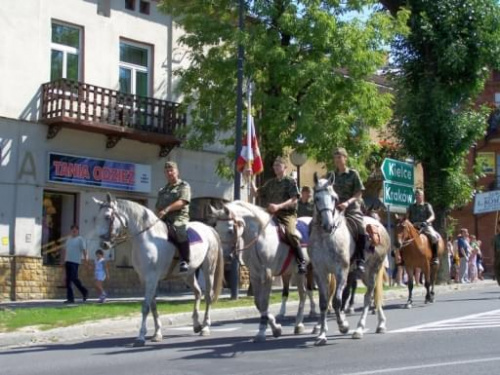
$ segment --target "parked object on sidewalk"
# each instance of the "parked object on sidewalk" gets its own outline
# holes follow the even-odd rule
[[[220,240],[214,229],[200,222],[189,222],[189,228],[195,231],[198,236],[197,241],[192,243],[192,253],[191,262],[187,273],[179,274],[177,252],[176,246],[168,240],[167,227],[151,210],[135,202],[121,199],[116,200],[108,192],[107,200],[103,202],[93,198],[99,206],[99,210],[96,220],[96,228],[95,232],[99,237],[102,247],[106,249],[114,246],[119,242],[132,241],[132,264],[145,288],[145,294],[142,310],[142,323],[135,345],[140,346],[145,345],[146,325],[146,319],[151,309],[156,327],[152,341],[161,341],[163,337],[161,331],[161,325],[156,306],[156,293],[158,282],[165,278],[182,277],[195,293],[195,304],[193,314],[193,331],[207,336],[210,332],[210,311],[212,303],[216,301],[222,287],[224,262]],[[203,323],[200,324],[198,311],[201,299],[201,292],[195,276],[195,270],[201,267],[205,276],[206,290],[205,294],[206,308]]]
[[[395,238],[394,245],[398,250],[408,276],[408,299],[405,308],[411,308],[413,304],[412,294],[413,290],[413,281],[414,269],[419,267],[424,274],[425,280],[424,284],[426,289],[425,303],[434,302],[434,288],[439,265],[430,262],[433,257],[430,242],[427,235],[419,232],[408,219],[402,218],[398,220],[395,231]],[[444,241],[441,237],[438,242],[437,255],[441,259],[445,249]]]
[[[315,211],[309,245],[309,254],[318,286],[320,297],[321,318],[315,330],[320,330],[315,345],[325,345],[327,341],[326,334],[328,330],[326,317],[328,298],[328,290],[329,274],[334,274],[337,285],[333,303],[340,332],[346,334],[349,330],[349,324],[345,318],[344,313],[340,311],[342,294],[348,276],[350,260],[355,250],[356,242],[348,228],[345,215],[336,208],[339,199],[333,188],[334,179],[333,174],[327,179],[319,179],[315,173],[314,180]],[[380,222],[373,218],[365,216],[362,224],[376,226],[381,240],[371,249],[365,252],[365,264],[364,271],[360,276],[367,288],[364,299],[364,307],[357,327],[353,334],[353,338],[363,338],[368,311],[373,296],[378,318],[376,333],[384,333],[386,329],[386,319],[382,308],[383,288],[384,260],[389,251],[390,245],[390,239],[387,232]]]

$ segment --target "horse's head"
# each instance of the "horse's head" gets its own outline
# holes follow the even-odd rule
[[[212,206],[210,215],[213,219],[215,223],[215,228],[218,233],[222,243],[224,255],[225,257],[229,257],[236,250],[237,246],[241,240],[245,225],[245,221],[241,218],[237,217],[225,204],[222,209],[214,209]]]
[[[99,211],[95,221],[97,235],[101,241],[100,246],[105,249],[113,248],[116,240],[126,228],[126,220],[119,212],[117,202],[108,192],[105,201],[101,201],[95,198],[92,199],[99,205]]]
[[[320,220],[322,228],[327,232],[331,232],[334,228],[334,222],[335,210],[338,199],[338,196],[333,188],[334,180],[334,174],[329,174],[327,179],[318,179],[317,173],[314,173],[314,203],[315,207],[314,220]]]
[[[410,221],[406,217],[402,217],[396,216],[395,230],[394,237],[394,246],[399,249],[406,245],[410,240],[411,242],[413,237],[411,232],[412,225]]]

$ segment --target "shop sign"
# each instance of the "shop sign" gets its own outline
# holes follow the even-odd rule
[[[151,193],[151,166],[142,164],[133,163],[103,159],[99,159],[63,154],[53,153],[49,153],[48,174],[48,180],[49,182],[89,186],[100,188],[147,193]]]

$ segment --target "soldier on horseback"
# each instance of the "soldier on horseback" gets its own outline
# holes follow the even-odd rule
[[[438,248],[440,236],[435,230],[431,224],[435,219],[434,211],[430,203],[424,201],[424,193],[422,189],[416,189],[415,195],[416,202],[409,206],[407,214],[408,219],[413,225],[417,229],[428,237],[431,244],[432,255],[431,264],[437,265],[439,264],[438,253]]]
[[[277,157],[273,165],[274,172],[276,177],[268,181],[261,187],[257,189],[253,180],[251,186],[253,194],[257,194],[267,205],[267,211],[275,217],[279,224],[284,227],[286,241],[292,248],[295,253],[298,265],[298,271],[301,275],[306,273],[306,263],[304,254],[301,246],[299,237],[296,232],[297,210],[297,201],[300,196],[296,181],[292,177],[285,176],[286,165],[283,157]]]
[[[339,197],[339,203],[337,207],[339,210],[344,211],[348,226],[355,240],[356,245],[354,255],[356,268],[360,273],[364,272],[364,263],[365,257],[364,252],[367,241],[367,233],[364,225],[363,214],[361,208],[362,194],[365,189],[358,172],[354,169],[348,168],[347,163],[348,154],[345,148],[339,147],[333,150],[335,169],[335,179],[334,188]]]

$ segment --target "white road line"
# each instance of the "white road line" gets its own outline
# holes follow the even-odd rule
[[[491,358],[475,359],[458,361],[446,362],[437,363],[424,365],[410,366],[402,367],[384,368],[386,369],[373,370],[349,373],[344,373],[341,375],[365,375],[382,374],[389,373],[406,371],[411,370],[416,370],[430,368],[435,368],[447,366],[454,366],[454,367],[462,365],[481,363],[500,361],[500,357],[493,357]]]
[[[389,331],[389,333],[395,333],[412,332],[436,330],[437,331],[441,330],[460,329],[484,328],[499,327],[498,319],[492,324],[489,319],[496,319],[500,313],[500,309],[492,311],[464,316],[457,318],[443,320],[424,324],[414,326],[396,330]],[[480,321],[484,322],[482,326],[480,325]],[[484,318],[484,321],[479,320]]]

